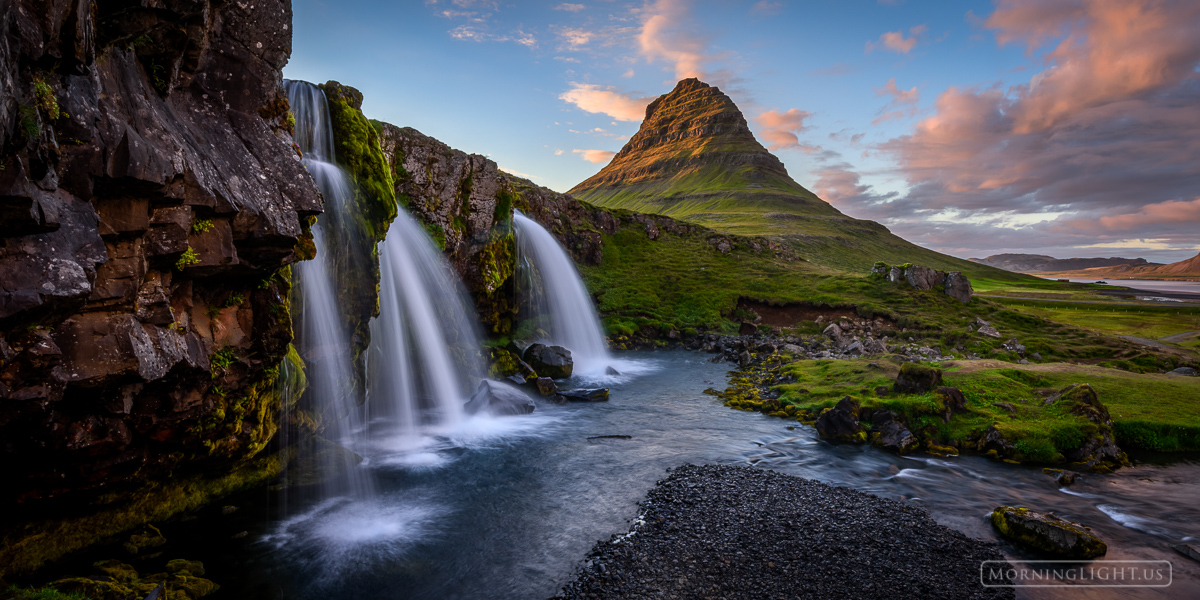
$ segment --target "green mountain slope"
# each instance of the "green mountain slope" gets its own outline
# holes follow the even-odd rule
[[[600,206],[667,215],[729,233],[768,236],[794,247],[801,256],[816,264],[851,273],[866,273],[877,260],[895,264],[910,262],[945,270],[959,270],[975,277],[1007,281],[1025,280],[1030,278],[938,253],[907,242],[876,222],[848,217],[793,180],[780,160],[757,141],[735,103],[719,89],[694,79],[681,80],[674,90],[650,103],[639,131],[601,172],[574,187],[569,193],[578,199]]]

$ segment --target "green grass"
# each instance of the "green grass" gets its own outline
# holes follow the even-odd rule
[[[1113,335],[1127,335],[1155,339],[1183,332],[1200,330],[1200,307],[1191,308],[1187,306],[1152,306],[1122,305],[1118,302],[1106,305],[1059,303],[1051,301],[997,300],[1002,304],[1020,312]]]
[[[898,368],[892,361],[859,360],[801,360],[782,366],[781,373],[795,378],[795,383],[776,386],[781,401],[816,415],[847,395],[858,399],[867,407],[884,408],[902,415],[914,430],[926,429],[926,436],[939,444],[958,443],[981,434],[993,424],[1033,462],[1055,462],[1057,454],[1077,448],[1095,428],[1094,424],[1068,412],[1062,404],[1043,405],[1045,394],[1076,383],[1088,383],[1094,388],[1113,419],[1118,444],[1125,450],[1136,449],[1172,452],[1200,450],[1200,379],[1156,374],[1144,375],[1090,366],[1063,364],[1025,365],[960,362],[944,371],[944,384],[959,388],[964,394],[969,412],[955,415],[948,424],[942,422],[939,400],[932,394],[875,396],[874,389],[882,385],[890,390]],[[1015,415],[993,403],[1007,403],[1016,407]]]

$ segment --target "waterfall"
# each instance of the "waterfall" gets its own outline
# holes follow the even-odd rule
[[[468,297],[456,275],[420,225],[401,209],[380,249],[380,316],[371,323],[372,340],[368,366],[370,375],[368,395],[373,427],[410,437],[420,432],[422,425],[440,429],[454,424],[462,418],[462,407],[473,386],[484,376],[479,327]]]
[[[528,294],[529,315],[544,333],[538,341],[565,347],[571,351],[576,366],[575,373],[600,374],[611,362],[597,313],[584,284],[570,257],[550,232],[518,211],[514,217],[518,250],[518,262]]]
[[[333,162],[334,155],[331,124],[323,90],[306,82],[286,81],[285,85],[296,122],[295,140],[304,156],[303,162],[324,197],[324,213],[311,230],[317,253],[316,259],[297,263],[293,268],[301,308],[297,326],[296,346],[306,364],[308,405],[322,417],[324,438],[348,450],[324,448],[315,439],[305,444],[306,454],[320,457],[313,466],[323,472],[323,497],[339,496],[370,497],[374,492],[373,480],[357,465],[366,448],[364,425],[354,389],[355,375],[351,358],[351,343],[337,298],[339,251],[330,246],[327,228],[342,223],[353,198],[353,183],[347,174]]]
[[[301,450],[322,472],[322,498],[370,499],[376,487],[366,464],[418,445],[423,436],[436,435],[462,419],[462,406],[484,372],[480,331],[471,302],[457,276],[422,227],[401,208],[385,240],[378,245],[380,315],[370,322],[371,341],[365,353],[366,381],[359,380],[353,361],[352,334],[344,307],[339,305],[339,285],[356,273],[369,272],[362,261],[372,260],[367,251],[350,242],[362,238],[357,225],[354,181],[334,162],[333,134],[325,97],[320,87],[305,82],[285,81],[295,121],[295,139],[304,156],[303,161],[324,196],[325,210],[312,229],[317,258],[294,265],[298,309],[296,346],[307,365],[306,406],[322,416],[322,435],[337,446],[314,440],[300,444]]]

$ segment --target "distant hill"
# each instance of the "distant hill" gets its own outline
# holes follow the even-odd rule
[[[916,263],[939,269],[963,271],[972,276],[996,279],[1021,279],[1016,275],[932,251],[904,240],[876,222],[848,217],[791,178],[782,162],[757,141],[736,104],[717,88],[693,78],[680,81],[673,90],[649,104],[640,129],[600,172],[568,191],[575,198],[600,206],[661,214],[733,234],[770,236],[791,246],[809,262],[845,272],[865,274],[877,260],[891,264]]]
[[[1126,279],[1163,279],[1200,280],[1200,254],[1184,261],[1163,265],[1148,264],[1144,265],[1124,265],[1094,268],[1070,271],[1060,271],[1043,273],[1039,275],[1067,278],[1093,278]]]
[[[1061,271],[1074,271],[1100,267],[1110,267],[1122,265],[1139,266],[1157,266],[1159,263],[1150,263],[1142,258],[1122,258],[1118,257],[1102,258],[1080,258],[1058,259],[1050,256],[1030,254],[1000,254],[982,258],[971,258],[970,261],[991,266],[1009,271],[1024,273],[1039,273]]]

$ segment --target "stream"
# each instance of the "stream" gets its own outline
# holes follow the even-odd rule
[[[280,517],[277,498],[262,489],[229,500],[240,508],[227,516],[217,506],[166,529],[173,555],[202,560],[222,589],[209,598],[500,599],[548,598],[568,579],[595,542],[626,531],[646,491],[672,467],[691,462],[752,465],[920,504],[943,524],[977,538],[996,539],[986,515],[998,504],[1025,505],[1085,523],[1110,545],[1106,559],[1169,559],[1174,565],[1174,585],[1164,589],[1018,589],[1018,597],[1159,598],[1200,597],[1200,565],[1173,552],[1167,544],[1200,539],[1200,462],[1179,459],[1167,464],[1144,462],[1111,475],[1087,475],[1069,489],[1061,489],[1037,468],[995,463],[979,457],[900,457],[865,446],[834,445],[821,441],[811,427],[758,414],[728,409],[702,389],[725,386],[729,365],[708,363],[709,355],[680,351],[619,353],[614,366],[623,374],[604,381],[575,381],[579,386],[602,383],[611,387],[610,403],[555,405],[540,403],[535,414],[520,417],[472,418],[420,443],[377,444],[369,467],[376,476],[378,495],[374,500],[324,499]],[[1014,559],[1030,558],[1005,545],[1004,552]]]

